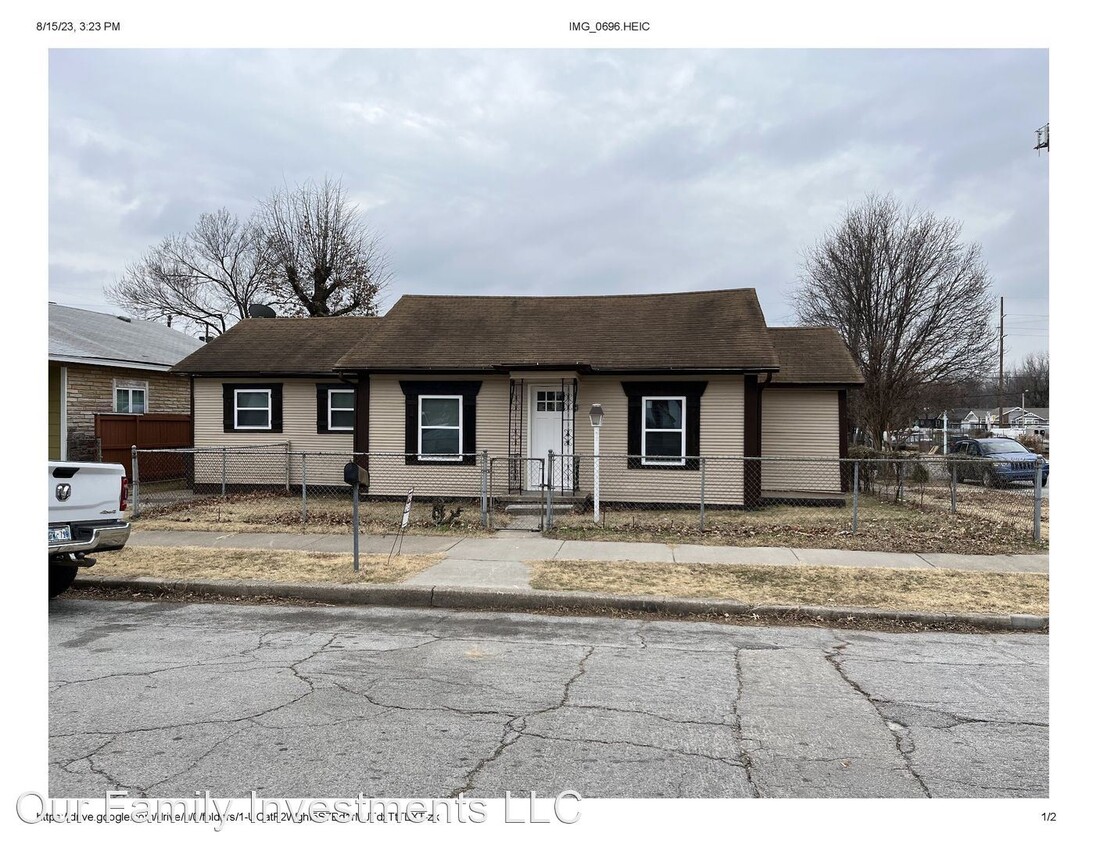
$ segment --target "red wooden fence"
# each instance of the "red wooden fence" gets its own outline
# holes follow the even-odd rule
[[[120,463],[125,466],[128,477],[132,479],[131,450],[134,445],[139,449],[150,448],[193,448],[193,426],[190,414],[95,414],[95,434],[101,444],[101,458],[103,462]],[[177,460],[173,458],[154,461],[154,470],[157,477],[149,477],[142,466],[142,480],[160,480],[184,476],[184,460],[180,455]]]

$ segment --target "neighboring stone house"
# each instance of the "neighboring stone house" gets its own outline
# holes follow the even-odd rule
[[[49,303],[48,422],[49,460],[96,460],[97,454],[95,435],[95,414],[190,413],[191,387],[189,379],[168,371],[174,364],[203,345],[200,340],[163,325]]]
[[[333,451],[396,455],[402,467],[397,474],[373,464],[370,493],[380,495],[474,487],[482,469],[475,467],[482,452],[505,460],[508,493],[539,489],[547,457],[553,455],[552,479],[562,494],[586,489],[580,462],[593,452],[587,409],[597,403],[604,411],[600,454],[616,456],[614,501],[660,501],[667,492],[688,496],[700,486],[699,457],[730,457],[708,468],[719,473],[715,503],[745,507],[773,490],[837,495],[846,485],[833,460],[824,472],[791,472],[787,465],[766,467],[745,457],[838,458],[846,448],[846,390],[862,385],[862,376],[838,334],[831,328],[768,328],[753,289],[623,296],[403,296],[384,317],[246,320],[179,363],[174,371],[194,376],[195,447],[286,444],[294,451]],[[321,481],[312,468],[308,482],[341,483],[339,473]]]

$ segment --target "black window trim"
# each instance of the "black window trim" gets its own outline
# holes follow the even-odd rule
[[[631,469],[660,471],[699,471],[701,412],[701,398],[708,384],[704,381],[645,381],[621,382],[622,388],[627,397],[627,467]],[[676,397],[682,396],[685,400],[684,415],[685,419],[684,442],[685,459],[680,463],[645,462],[643,433],[645,398]]]
[[[354,385],[343,382],[325,382],[316,384],[316,433],[321,434],[353,434],[357,426],[356,401],[356,390]],[[352,411],[353,415],[353,425],[348,428],[330,428],[330,407],[329,394],[336,391],[348,392],[354,396],[354,406],[350,408],[343,408],[338,410]]]
[[[477,397],[483,381],[399,380],[405,399],[405,465],[420,465],[437,467],[477,465],[476,441]],[[462,436],[462,456],[458,459],[431,457],[422,457],[419,452],[419,412],[420,404],[419,400],[421,396],[462,398],[461,432]]]
[[[225,382],[222,384],[223,396],[223,429],[225,433],[254,434],[283,433],[283,384],[279,382],[267,382],[247,383]],[[236,393],[241,391],[268,391],[270,395],[270,427],[237,427],[236,422]]]

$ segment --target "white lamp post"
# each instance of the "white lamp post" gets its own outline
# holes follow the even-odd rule
[[[593,432],[593,449],[594,465],[593,469],[594,479],[594,524],[600,524],[600,458],[600,429],[602,425],[604,414],[601,404],[592,404],[589,411],[589,417]]]

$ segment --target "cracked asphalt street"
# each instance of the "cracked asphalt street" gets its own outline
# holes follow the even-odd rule
[[[501,797],[506,792],[551,795],[572,788],[586,797],[1041,797],[1048,793],[1048,635],[893,634],[814,628],[738,627],[708,623],[382,608],[345,608],[99,601],[69,598],[50,602],[50,793],[56,797],[101,797],[108,788],[148,797],[182,797],[207,790],[215,796],[338,796]]]

